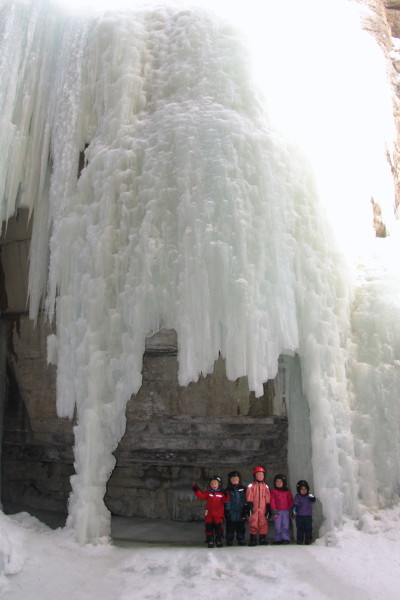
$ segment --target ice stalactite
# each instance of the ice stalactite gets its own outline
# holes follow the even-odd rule
[[[299,432],[310,432],[310,440],[292,440],[289,456],[296,473],[296,447],[310,458],[316,491],[323,504],[327,529],[340,524],[343,514],[357,515],[359,493],[369,506],[361,478],[369,451],[377,460],[399,462],[396,442],[378,459],[377,445],[369,444],[353,410],[364,423],[372,409],[359,397],[366,391],[357,362],[362,353],[362,331],[368,327],[358,307],[350,318],[355,294],[353,266],[332,219],[354,203],[362,231],[369,226],[370,192],[378,196],[390,189],[388,169],[382,166],[385,149],[374,133],[360,138],[362,120],[355,101],[347,110],[346,119],[335,113],[342,86],[351,86],[350,98],[364,78],[372,90],[371,73],[359,75],[359,54],[351,60],[323,51],[330,86],[308,90],[311,107],[302,104],[306,89],[289,90],[291,55],[301,48],[297,39],[284,39],[290,51],[282,58],[282,36],[273,40],[284,15],[269,10],[261,32],[259,16],[242,10],[244,30],[255,27],[252,41],[227,19],[198,8],[177,5],[108,13],[100,17],[66,16],[46,2],[32,3],[6,1],[2,6],[1,76],[12,83],[2,90],[1,181],[5,220],[21,205],[29,205],[34,215],[29,284],[31,318],[44,304],[49,318],[56,318],[57,338],[49,340],[51,358],[57,354],[57,409],[60,417],[75,418],[75,463],[68,523],[81,543],[110,534],[110,515],[103,502],[107,480],[114,466],[113,453],[125,430],[125,404],[140,388],[145,338],[162,327],[177,329],[179,352],[179,381],[183,386],[212,371],[219,354],[223,355],[229,379],[247,375],[250,389],[261,395],[264,382],[276,376],[279,356],[287,354],[293,393],[289,412],[302,423]],[[280,92],[287,115],[318,126],[302,144],[297,134],[295,144],[282,134],[276,112]],[[349,3],[325,0],[324,7],[346,24]],[[311,57],[322,51],[318,35],[311,53],[295,67],[316,73]],[[341,38],[341,46],[353,53],[355,30],[352,24]],[[393,413],[392,376],[388,375],[384,402]],[[372,156],[380,177],[360,179],[360,173],[371,165]],[[384,367],[364,370],[384,383],[387,371]],[[390,480],[384,502],[395,497],[395,479]],[[250,50],[258,39],[258,62]],[[370,236],[354,232],[355,241]],[[323,105],[327,116],[313,110]],[[79,173],[79,158],[84,151],[84,162]],[[392,361],[391,374],[399,365]],[[301,9],[307,15],[307,1]]]

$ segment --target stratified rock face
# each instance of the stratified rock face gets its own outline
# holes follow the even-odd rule
[[[17,216],[9,220],[7,224],[3,224],[3,230],[0,239],[1,275],[0,309],[2,313],[14,313],[18,314],[25,313],[27,309],[28,295],[28,278],[29,256],[30,243],[32,234],[31,222],[28,218],[28,210],[21,210]]]
[[[388,25],[386,8],[383,0],[359,0],[361,3],[370,9],[370,14],[366,13],[364,23],[365,29],[371,31],[382,46],[389,52],[391,48],[390,29]]]
[[[400,2],[397,0],[387,0],[383,3],[386,8],[386,13],[388,27],[391,38],[391,44],[388,48],[388,60],[391,60],[393,68],[391,72],[391,79],[393,83],[394,92],[393,103],[398,135],[397,141],[397,145],[392,166],[392,170],[396,186],[396,196],[395,203],[397,208],[400,203],[400,193],[399,191],[400,185],[400,130],[400,58],[399,46],[395,41],[400,39]]]
[[[396,208],[400,203],[400,174],[399,170],[400,128],[400,91],[398,71],[396,66],[398,59],[397,54],[394,50],[393,38],[400,38],[400,2],[396,0],[358,0],[371,10],[365,15],[364,24],[365,29],[371,32],[378,41],[387,57],[388,75],[392,83],[393,89],[393,111],[396,119],[398,136],[397,139],[397,145],[394,154],[393,160],[389,158],[394,179],[396,186],[396,195],[395,202]],[[376,230],[378,236],[383,236],[384,224],[378,221]],[[376,215],[376,207],[374,207],[374,218]]]
[[[126,433],[118,447],[116,467],[109,482],[106,502],[113,513],[129,515],[146,514],[160,517],[187,520],[202,516],[203,507],[194,501],[190,485],[194,480],[205,486],[210,473],[219,473],[226,483],[227,472],[238,468],[247,482],[251,480],[251,470],[256,462],[267,465],[269,479],[279,470],[287,471],[287,422],[284,392],[276,393],[282,388],[283,370],[279,374],[277,380],[266,384],[264,396],[260,399],[249,393],[245,377],[233,382],[226,379],[224,362],[220,360],[216,364],[214,373],[184,388],[179,386],[175,331],[163,331],[147,340],[146,351],[143,362],[143,385],[137,396],[128,403]]]

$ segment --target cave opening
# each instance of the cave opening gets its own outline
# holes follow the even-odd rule
[[[226,487],[228,471],[237,470],[241,471],[243,484],[252,481],[252,468],[258,463],[266,467],[268,483],[272,483],[275,474],[281,472],[287,473],[288,439],[288,425],[286,387],[286,373],[284,361],[280,359],[277,377],[264,385],[264,394],[258,398],[249,391],[245,377],[230,382],[226,377],[224,361],[220,358],[215,364],[214,372],[183,388],[178,382],[177,339],[174,330],[162,330],[146,340],[146,350],[143,360],[143,384],[137,395],[128,402],[126,432],[116,451],[116,465],[108,483],[105,501],[112,514],[170,519],[185,521],[203,518],[203,506],[195,500],[190,484],[197,482],[203,489],[211,475],[218,474]]]

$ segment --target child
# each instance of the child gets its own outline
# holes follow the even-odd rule
[[[248,521],[249,525],[250,539],[249,546],[255,546],[257,543],[257,534],[259,534],[259,541],[260,545],[267,545],[266,536],[268,532],[268,518],[270,514],[270,493],[269,488],[265,482],[265,468],[256,465],[253,470],[253,475],[254,481],[248,485],[246,494],[247,506],[247,511],[250,516]]]
[[[277,474],[274,479],[274,488],[271,492],[271,507],[275,525],[274,540],[274,545],[286,544],[290,544],[290,517],[293,506],[293,499],[291,491],[287,487],[287,480],[285,476],[281,474]]]
[[[313,535],[312,528],[312,506],[316,499],[314,495],[309,493],[309,483],[305,480],[299,480],[296,486],[297,493],[294,499],[294,507],[293,511],[296,516],[297,540],[297,544],[311,544]]]
[[[245,530],[246,508],[246,488],[241,482],[241,477],[239,471],[233,471],[228,474],[228,481],[227,490],[229,493],[229,500],[225,506],[226,528],[226,546],[232,546],[234,538],[235,532],[237,540],[239,546],[245,546]]]
[[[199,499],[207,501],[205,509],[205,526],[206,542],[209,548],[214,548],[214,534],[215,536],[215,542],[217,547],[222,547],[223,529],[222,525],[224,518],[224,505],[229,501],[229,493],[222,490],[222,478],[216,475],[209,478],[209,483],[210,489],[203,493],[197,484],[193,484],[192,488],[195,494]]]

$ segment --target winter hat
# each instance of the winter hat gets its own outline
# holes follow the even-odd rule
[[[210,484],[212,480],[217,480],[219,483],[220,488],[222,485],[222,479],[221,477],[217,475],[212,475],[214,476],[210,476],[208,482]]]
[[[239,481],[241,481],[241,477],[240,472],[236,471],[233,471],[228,473],[228,482],[230,482],[231,478],[234,477],[238,477],[239,479]]]
[[[307,495],[309,492],[309,485],[307,481],[305,480],[299,480],[296,485],[297,492],[300,493],[300,488],[302,487],[306,487],[307,491]]]
[[[287,490],[287,479],[285,475],[281,474],[277,474],[274,478],[274,487],[278,489]],[[277,488],[276,483],[276,482],[278,479],[282,480],[283,486],[282,488]]]

